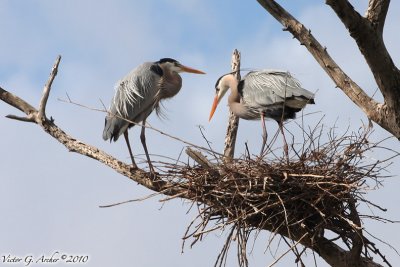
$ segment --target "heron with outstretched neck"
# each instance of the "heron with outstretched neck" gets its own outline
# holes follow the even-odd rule
[[[155,110],[158,116],[161,114],[161,101],[175,96],[180,90],[182,86],[182,79],[179,73],[184,72],[199,74],[205,74],[204,72],[183,65],[176,60],[171,58],[164,58],[154,62],[145,62],[134,69],[130,72],[116,84],[115,94],[111,102],[110,108],[105,120],[103,135],[103,140],[117,141],[119,136],[123,134],[127,145],[134,169],[137,168],[129,141],[128,134],[128,129],[139,123],[143,124],[142,125],[140,137],[151,172],[155,173],[149,156],[145,138],[145,125],[147,117]]]
[[[263,70],[259,71],[252,71],[247,74],[239,82],[235,77],[233,72],[222,76],[217,80],[215,87],[216,93],[209,118],[210,121],[219,103],[230,87],[231,93],[228,98],[228,106],[233,113],[240,118],[247,120],[252,120],[261,119],[263,132],[262,136],[263,140],[260,154],[262,155],[267,139],[267,133],[265,123],[265,118],[269,118],[276,121],[283,136],[285,153],[288,157],[288,148],[283,128],[283,121],[295,118],[297,112],[301,110],[308,104],[314,104],[314,94],[307,90],[301,87],[300,83],[288,72],[276,70]]]

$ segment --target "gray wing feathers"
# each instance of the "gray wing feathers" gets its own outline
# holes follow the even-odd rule
[[[129,126],[129,123],[125,120],[113,115],[107,115],[105,119],[105,124],[103,132],[103,139],[106,140],[110,139],[110,143],[112,141],[117,141],[120,135],[122,135]]]
[[[103,133],[103,139],[105,140],[109,139],[116,141],[120,135],[124,133],[126,129],[133,125],[129,121],[138,123],[147,118],[155,107],[155,97],[158,91],[160,79],[160,76],[150,69],[153,63],[149,62],[146,62],[134,69],[116,84],[115,89],[115,94],[112,100],[110,108],[110,114],[106,117],[105,126]]]
[[[255,105],[266,106],[280,103],[292,100],[299,102],[304,102],[304,106],[307,102],[309,100],[314,98],[314,94],[305,89],[302,88],[298,80],[296,79],[288,72],[276,70],[264,70],[260,71],[253,71],[248,73],[244,78],[243,99],[245,103],[254,103]],[[292,103],[296,105],[301,103]]]
[[[158,85],[160,78],[157,74],[150,70],[150,68],[153,63],[148,62],[139,66],[118,82],[115,89],[116,91],[115,95],[112,101],[112,106],[115,106],[117,113],[126,118],[135,119],[137,115],[143,112],[148,106],[152,104],[158,91]]]

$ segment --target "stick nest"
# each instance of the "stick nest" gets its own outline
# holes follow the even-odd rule
[[[291,159],[276,156],[252,159],[248,155],[226,164],[220,160],[203,164],[200,160],[200,164],[168,165],[163,178],[174,184],[182,193],[178,195],[192,200],[198,210],[198,215],[188,227],[184,240],[191,237],[194,243],[203,238],[206,233],[230,227],[226,243],[218,257],[215,265],[223,265],[226,261],[227,252],[233,239],[237,241],[239,265],[248,266],[246,247],[251,231],[266,230],[292,240],[297,240],[290,248],[301,262],[301,253],[296,248],[299,243],[309,247],[314,247],[312,240],[323,236],[326,230],[331,230],[351,251],[358,244],[360,253],[366,257],[370,257],[370,251],[376,253],[375,245],[362,235],[362,218],[384,219],[378,217],[361,215],[357,211],[357,206],[363,203],[369,206],[384,210],[365,199],[364,195],[367,190],[377,187],[383,178],[382,171],[386,166],[387,161],[371,161],[367,153],[380,146],[380,143],[370,143],[368,139],[370,132],[365,130],[348,135],[336,136],[331,129],[326,143],[320,144],[321,133],[314,137],[312,132],[300,147],[291,146]]]

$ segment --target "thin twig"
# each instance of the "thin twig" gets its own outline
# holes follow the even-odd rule
[[[295,243],[286,251],[282,254],[273,262],[269,265],[267,266],[271,267],[273,266],[280,260],[288,253],[293,250],[293,248],[297,246],[303,239],[304,238],[309,234],[307,233],[306,233]]]

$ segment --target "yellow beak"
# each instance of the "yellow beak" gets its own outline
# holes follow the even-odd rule
[[[182,65],[180,65],[181,71],[184,72],[199,74],[206,74],[205,72],[189,67]]]
[[[214,100],[211,110],[209,117],[209,120],[210,122],[216,109],[219,101],[218,100],[218,95],[216,95],[214,99]]]

